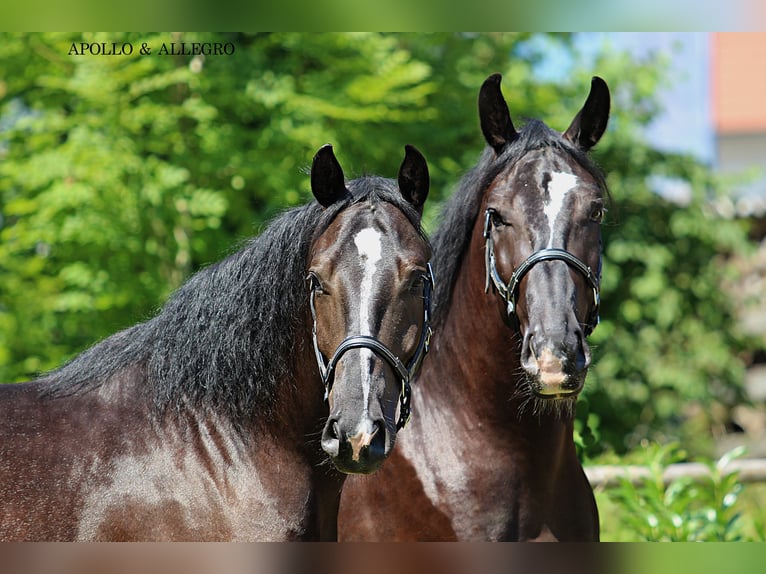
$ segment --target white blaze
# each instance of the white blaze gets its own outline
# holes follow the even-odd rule
[[[549,200],[545,202],[544,208],[544,212],[548,220],[549,230],[549,239],[547,247],[552,247],[554,225],[557,217],[563,207],[565,198],[569,191],[575,187],[577,183],[577,178],[574,174],[561,172],[555,172],[551,174],[551,179],[548,183]]]
[[[371,228],[366,228],[359,232],[354,239],[360,258],[363,274],[360,292],[360,306],[359,333],[365,335],[372,335],[372,322],[370,313],[372,302],[374,278],[378,263],[382,257],[382,250],[381,233]],[[363,396],[364,400],[364,409],[362,420],[367,420],[366,415],[371,383],[370,378],[370,366],[374,357],[372,351],[360,349]]]

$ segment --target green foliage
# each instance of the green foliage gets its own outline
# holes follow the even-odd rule
[[[229,204],[221,182],[203,178],[186,158],[196,151],[202,134],[213,129],[214,109],[194,99],[198,86],[190,68],[166,58],[143,59],[110,57],[86,58],[66,56],[74,35],[22,35],[3,40],[0,55],[9,71],[4,111],[15,105],[11,128],[3,134],[4,157],[0,167],[3,227],[0,231],[0,278],[4,286],[1,315],[10,328],[2,330],[1,342],[10,361],[9,379],[30,375],[119,328],[144,316],[199,263],[215,255],[194,238],[197,231],[217,229]],[[126,36],[124,40],[141,41],[144,37]],[[92,41],[107,40],[95,34]]]
[[[635,174],[610,171],[610,185],[615,198],[615,215],[604,229],[605,246],[602,291],[602,323],[591,338],[596,364],[588,379],[590,410],[599,414],[601,430],[600,450],[608,446],[622,452],[647,437],[663,440],[681,439],[692,448],[705,452],[709,435],[696,436],[683,426],[694,405],[700,405],[703,412],[712,413],[713,403],[729,407],[742,401],[743,364],[739,355],[749,343],[737,330],[732,303],[721,283],[734,275],[730,257],[751,250],[742,222],[721,219],[707,207],[719,188],[707,169],[688,158],[644,150],[645,160],[635,158],[628,169],[637,169]],[[690,196],[683,206],[655,194],[646,183],[636,185],[641,175],[651,183],[654,175],[688,183]],[[609,149],[605,153],[624,156],[630,151]]]
[[[729,192],[707,167],[692,157],[661,151],[661,142],[646,142],[637,130],[658,112],[654,94],[668,83],[663,58],[638,63],[622,55],[600,57],[593,67],[606,77],[629,78],[630,82],[612,83],[613,101],[609,132],[594,152],[605,171],[613,200],[604,227],[601,323],[589,340],[595,359],[586,383],[587,413],[578,413],[578,428],[596,425],[591,431],[600,439],[580,451],[587,456],[610,449],[623,453],[648,437],[661,442],[679,440],[696,453],[710,453],[710,428],[716,404],[728,408],[742,401],[744,367],[741,356],[744,349],[757,344],[738,333],[732,301],[721,285],[735,275],[731,257],[752,251],[743,222],[721,218],[710,209],[711,201]],[[685,192],[679,202],[657,192],[664,186],[681,187]],[[700,413],[693,429],[688,423],[692,412]]]
[[[665,485],[663,474],[669,464],[685,460],[687,455],[676,442],[661,446],[656,443],[645,445],[641,451],[640,462],[648,467],[651,476],[637,485],[624,478],[619,486],[601,493],[605,503],[600,505],[605,524],[601,539],[623,541],[736,541],[764,539],[764,525],[760,519],[746,516],[739,501],[744,488],[736,473],[724,471],[729,462],[745,454],[741,448],[733,450],[716,461],[707,460],[706,464],[710,469],[710,478],[696,480],[690,477],[681,477]]]
[[[377,34],[238,34],[7,34],[0,38],[0,61],[5,71],[0,113],[5,125],[0,150],[0,286],[0,380],[20,380],[52,367],[93,342],[149,315],[192,271],[225,255],[278,211],[310,198],[306,168],[315,150],[328,141],[336,144],[348,173],[361,172],[368,167],[393,176],[402,156],[405,140],[395,137],[399,124],[431,121],[434,113],[425,100],[433,88],[427,80],[428,64],[414,60],[393,38]],[[234,56],[161,56],[101,57],[68,55],[72,41],[147,43],[157,51],[162,42],[229,41],[237,45]]]

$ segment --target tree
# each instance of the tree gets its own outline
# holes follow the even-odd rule
[[[149,315],[190,272],[219,258],[279,210],[310,198],[306,168],[317,148],[328,141],[336,143],[344,164],[361,170],[388,160],[385,173],[394,175],[406,141],[390,147],[379,143],[424,108],[428,68],[397,47],[396,38],[378,35],[222,34],[107,34],[4,35],[0,58],[10,79],[4,89],[3,115],[10,124],[3,135],[3,161],[0,166],[3,224],[0,249],[3,294],[0,306],[0,380],[19,380],[52,367],[94,341]],[[159,55],[160,47],[174,43],[229,42],[237,48],[233,56]],[[99,56],[70,54],[80,43],[136,46],[131,56]],[[145,43],[156,53],[142,57],[137,47]]]
[[[610,133],[597,153],[606,171],[613,199],[612,213],[604,228],[604,256],[601,324],[592,337],[596,364],[588,379],[589,392],[579,413],[581,425],[589,418],[591,426],[598,429],[591,445],[595,453],[609,447],[621,453],[649,437],[663,442],[681,438],[690,450],[710,454],[712,411],[715,404],[729,407],[743,401],[742,391],[744,368],[741,352],[752,343],[738,331],[732,301],[722,288],[723,280],[732,277],[731,255],[750,250],[744,222],[720,218],[711,207],[713,199],[727,192],[708,167],[692,157],[660,151],[656,142],[646,142],[640,130],[658,111],[654,95],[667,80],[662,60],[656,58],[647,63],[632,62],[624,55],[600,58],[596,65],[607,77],[630,78],[630,84],[616,84]],[[656,193],[664,181],[684,185],[689,191],[688,200],[680,203]],[[687,425],[692,408],[701,412],[693,427]]]

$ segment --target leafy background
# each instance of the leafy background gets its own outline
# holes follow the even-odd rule
[[[689,156],[661,151],[641,130],[659,113],[657,91],[669,83],[667,62],[660,54],[638,60],[606,46],[589,66],[577,54],[572,34],[469,34],[447,33],[388,34],[372,33],[0,34],[0,381],[23,381],[58,365],[103,337],[152,315],[189,274],[227,255],[282,209],[310,199],[307,167],[316,149],[331,142],[347,174],[377,173],[394,176],[407,142],[417,145],[428,159],[433,183],[425,222],[431,231],[437,223],[439,207],[483,149],[476,113],[477,88],[489,73],[503,72],[503,90],[516,123],[536,116],[563,130],[584,101],[592,74],[606,78],[614,97],[609,130],[593,154],[608,175],[612,199],[604,229],[602,323],[591,338],[595,361],[578,408],[577,442],[584,461],[634,456],[649,444],[684,444],[684,458],[715,457],[714,428],[726,423],[729,411],[743,401],[743,370],[765,342],[749,339],[737,329],[735,303],[721,285],[736,278],[735,258],[754,251],[747,222],[718,217],[710,203],[729,190],[706,165]],[[152,56],[69,56],[73,42],[150,44]],[[162,42],[231,42],[237,47],[233,56],[159,56]],[[550,82],[536,73],[551,48],[573,54],[570,72]],[[693,193],[683,206],[657,194],[654,184],[660,178],[688,182]]]

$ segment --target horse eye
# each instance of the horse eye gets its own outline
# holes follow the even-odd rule
[[[598,206],[598,207],[593,208],[592,213],[591,211],[590,219],[595,222],[601,222],[603,218],[605,211],[603,207]]]
[[[410,292],[417,294],[421,294],[425,279],[424,275],[418,274],[411,279],[410,284]]]
[[[427,276],[424,271],[420,271],[413,274],[408,280],[407,289],[410,294],[415,295],[422,297],[424,292],[425,283]]]
[[[492,224],[497,227],[504,226],[508,225],[503,219],[501,215],[496,211],[491,209],[490,214],[491,219],[492,217]]]

